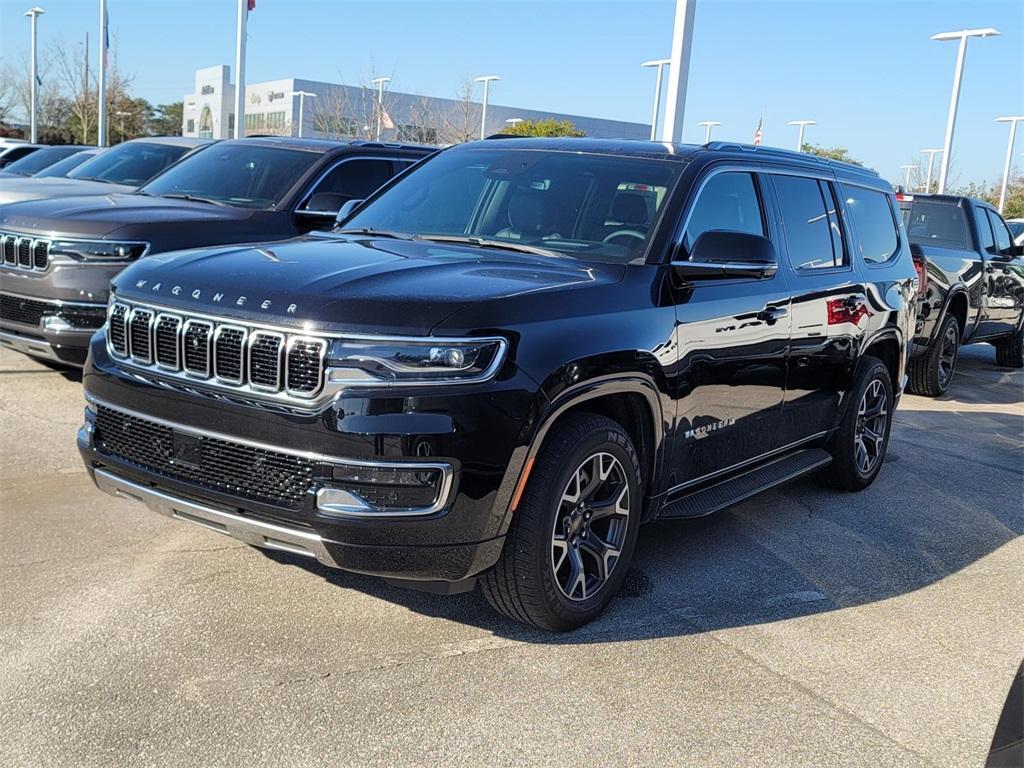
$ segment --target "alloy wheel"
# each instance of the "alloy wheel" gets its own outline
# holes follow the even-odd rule
[[[938,377],[940,385],[944,388],[949,384],[953,376],[959,348],[958,330],[954,325],[950,325],[942,338],[938,364]]]
[[[564,597],[576,602],[590,599],[603,588],[620,558],[627,534],[630,509],[630,487],[623,464],[610,453],[600,452],[587,457],[577,468],[568,482],[559,500],[551,538],[551,563],[556,584]]]
[[[882,382],[876,378],[870,382],[860,401],[855,432],[855,457],[858,468],[862,475],[869,475],[880,460],[883,451],[888,417],[888,398]]]

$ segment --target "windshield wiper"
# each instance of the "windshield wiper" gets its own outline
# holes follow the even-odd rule
[[[536,246],[508,241],[483,238],[476,236],[430,235],[419,235],[416,239],[470,245],[480,247],[486,247],[509,250],[552,258],[570,258],[564,254]]]
[[[121,182],[118,182],[93,176],[76,176],[74,177],[67,177],[79,180],[84,180],[93,181],[101,183],[112,184],[118,184]]]
[[[370,227],[361,228],[334,230],[334,234],[351,235],[368,235],[376,237],[405,240],[409,240],[418,239],[413,235],[408,233],[397,231],[382,230]]]
[[[229,204],[223,201],[205,197],[184,193],[167,193],[158,196],[173,199],[180,199],[189,201],[198,202],[221,206],[227,207],[231,207]]]

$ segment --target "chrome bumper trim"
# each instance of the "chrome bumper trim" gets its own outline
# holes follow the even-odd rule
[[[94,471],[96,487],[110,495],[142,503],[152,511],[164,516],[189,522],[229,536],[252,546],[288,552],[313,558],[330,567],[340,567],[327,550],[321,537],[313,531],[249,518],[184,499],[150,487],[121,478],[105,470],[98,469]]]
[[[3,331],[0,331],[0,345],[28,355],[61,362],[60,358],[47,341],[23,336]]]

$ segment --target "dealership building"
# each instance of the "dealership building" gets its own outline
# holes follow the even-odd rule
[[[298,136],[301,124],[302,136],[326,138],[374,138],[380,120],[382,139],[431,143],[447,143],[479,137],[482,104],[475,100],[440,98],[390,91],[385,92],[383,112],[376,110],[377,93],[372,88],[291,78],[246,85],[244,127],[246,135],[259,134]],[[183,136],[229,139],[233,135],[235,90],[227,64],[196,70],[194,92],[184,96]],[[604,138],[647,139],[650,134],[650,125],[488,103],[486,133],[499,133],[515,120],[568,120],[589,136]]]

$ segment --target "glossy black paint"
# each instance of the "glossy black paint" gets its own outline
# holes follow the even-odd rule
[[[927,277],[926,291],[921,297],[913,343],[913,356],[925,355],[939,341],[938,332],[947,313],[956,316],[960,329],[961,343],[996,342],[1016,332],[1024,322],[1024,259],[1019,253],[1011,257],[992,253],[980,244],[979,214],[1003,219],[991,205],[973,198],[948,195],[914,195],[899,203],[906,214],[916,199],[959,208],[965,211],[968,233],[968,248],[949,248],[933,245],[922,239],[914,243],[926,259]]]
[[[332,227],[333,216],[312,216],[295,212],[304,204],[323,175],[338,164],[350,159],[369,158],[391,160],[394,175],[434,150],[425,147],[358,142],[351,143],[287,138],[251,138],[219,143],[218,147],[239,143],[249,146],[272,146],[308,152],[312,159],[308,168],[273,208],[264,210],[131,193],[35,200],[0,207],[0,230],[39,238],[142,242],[149,244],[146,260],[156,254],[195,247],[244,242],[269,243]],[[4,292],[32,300],[89,302],[101,306],[106,305],[109,281],[126,266],[126,262],[85,263],[70,257],[53,257],[45,273],[6,267],[0,262]],[[64,362],[81,365],[84,361],[90,335],[95,328],[58,337],[39,328],[18,325],[0,318],[0,329],[45,340]]]
[[[496,377],[485,385],[411,388],[389,393],[352,389],[317,412],[305,412],[241,400],[129,372],[108,356],[104,331],[94,337],[83,383],[89,395],[128,409],[249,439],[354,458],[415,458],[421,446],[457,467],[457,490],[449,507],[430,519],[327,522],[311,506],[298,513],[267,507],[256,512],[309,524],[337,547],[342,566],[398,578],[460,580],[492,566],[512,517],[516,487],[556,420],[574,408],[610,414],[625,422],[640,452],[646,483],[645,520],[676,495],[800,445],[821,444],[835,427],[856,368],[865,352],[882,357],[890,367],[895,391],[901,390],[913,317],[914,270],[904,234],[893,260],[871,269],[855,258],[849,268],[806,276],[793,271],[772,190],[772,173],[795,173],[892,193],[888,185],[872,173],[799,155],[730,145],[701,148],[650,143],[577,140],[499,140],[492,144],[644,156],[686,165],[677,186],[671,190],[645,263],[614,264],[542,257],[484,248],[364,236],[318,234],[276,245],[208,249],[144,259],[115,278],[115,293],[123,299],[250,321],[335,332],[442,336],[503,335],[510,351]],[[779,269],[771,278],[682,281],[673,267],[683,224],[704,180],[725,168],[756,173]],[[246,508],[242,502],[133,471],[135,476],[193,497]],[[830,322],[829,301],[848,301],[857,321]],[[89,469],[109,463],[88,444],[79,446]],[[845,237],[857,242],[843,215]]]

